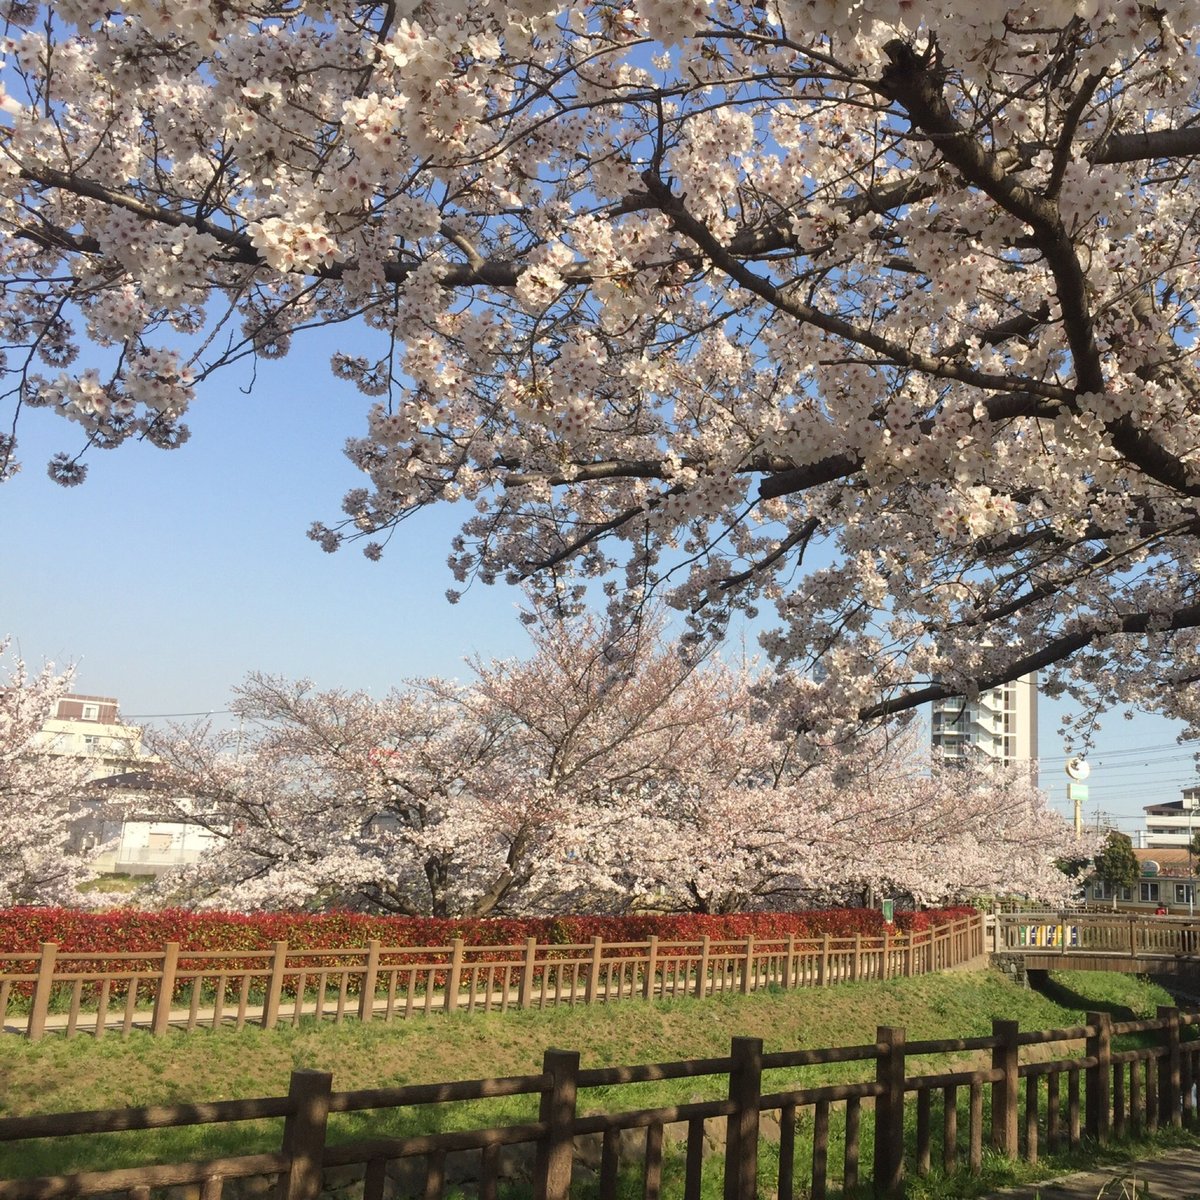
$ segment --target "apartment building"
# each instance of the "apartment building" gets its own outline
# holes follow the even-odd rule
[[[931,743],[945,762],[965,761],[974,755],[1007,766],[1030,763],[1036,772],[1038,753],[1037,728],[1037,677],[1035,673],[984,691],[975,699],[952,697],[934,703],[931,716]]]
[[[46,721],[33,745],[47,753],[87,759],[89,763],[89,778],[96,779],[130,769],[130,764],[143,757],[141,727],[124,723],[120,718],[118,700],[111,697],[69,694],[59,699],[53,716]]]

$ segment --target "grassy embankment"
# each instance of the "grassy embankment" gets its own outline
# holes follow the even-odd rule
[[[1153,1014],[1155,1004],[1170,1002],[1166,994],[1143,981],[1119,975],[1078,973],[1060,976],[1057,1001],[1018,988],[993,971],[844,985],[832,989],[693,1000],[420,1019],[394,1025],[303,1025],[266,1033],[256,1029],[172,1034],[159,1040],[137,1032],[127,1040],[53,1037],[34,1045],[12,1035],[0,1039],[0,1114],[7,1115],[285,1094],[293,1067],[332,1070],[335,1090],[538,1072],[546,1046],[579,1049],[584,1067],[725,1055],[731,1034],[762,1037],[767,1050],[854,1044],[873,1040],[877,1024],[904,1026],[910,1040],[988,1034],[993,1018],[1017,1019],[1024,1030],[1080,1024],[1087,1009],[1110,1009],[1118,1019]],[[0,1146],[0,1178],[209,1157],[278,1147],[277,1121],[232,1126],[146,1132]],[[519,1097],[377,1115],[347,1114],[331,1121],[331,1141],[534,1119],[532,1098]],[[721,1094],[722,1079],[694,1079],[581,1092],[579,1110],[618,1110],[679,1103]],[[774,1073],[763,1082],[768,1091],[796,1081],[806,1086],[867,1077],[864,1063]],[[983,1186],[1032,1177],[1028,1167],[1011,1168],[988,1157]],[[911,1196],[970,1195],[979,1187],[960,1179],[941,1192],[937,1182],[913,1182]],[[967,1062],[961,1057],[911,1060],[908,1074],[931,1072]],[[763,1146],[764,1184],[775,1176],[774,1147]],[[869,1112],[863,1115],[864,1176],[870,1168]]]

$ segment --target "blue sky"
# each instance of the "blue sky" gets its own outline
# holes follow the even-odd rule
[[[10,632],[29,661],[77,662],[77,689],[118,696],[127,714],[188,711],[224,707],[230,686],[252,669],[312,677],[320,683],[384,690],[408,675],[461,673],[465,653],[505,656],[523,653],[528,642],[515,616],[521,595],[513,590],[475,588],[455,607],[443,598],[453,581],[444,562],[457,518],[449,509],[408,525],[380,564],[369,563],[354,546],[329,556],[304,536],[311,520],[339,518],[341,496],[361,479],[340,451],[346,437],[364,431],[365,398],[328,374],[328,358],[309,343],[283,363],[266,363],[252,395],[243,394],[233,373],[208,382],[188,419],[194,438],[176,452],[136,444],[89,456],[89,479],[76,489],[62,489],[47,479],[44,465],[51,452],[78,447],[78,431],[46,411],[25,412],[19,432],[23,471],[0,490],[0,536],[4,562],[0,630]]]
[[[304,536],[311,520],[337,518],[342,494],[362,480],[340,452],[345,438],[363,432],[367,400],[327,370],[331,339],[301,338],[286,361],[263,363],[252,395],[241,392],[248,376],[228,373],[206,382],[188,419],[194,438],[177,452],[138,444],[91,455],[88,481],[66,490],[48,480],[44,465],[53,451],[78,448],[78,431],[45,411],[24,413],[20,433],[24,470],[0,489],[0,635],[8,632],[27,661],[77,664],[76,690],[116,696],[130,718],[220,711],[228,703],[230,687],[252,669],[311,679],[324,686],[362,687],[378,695],[407,677],[436,674],[465,677],[465,656],[506,657],[524,654],[528,643],[516,615],[522,596],[512,588],[476,586],[454,607],[443,596],[453,582],[444,561],[461,516],[452,509],[427,512],[400,530],[380,563],[369,563],[354,546],[328,556]],[[1087,815],[1099,808],[1131,829],[1144,804],[1173,799],[1197,776],[1190,750],[1174,743],[1178,726],[1157,717],[1108,715],[1099,739]],[[1042,784],[1066,811],[1059,707],[1042,700]]]

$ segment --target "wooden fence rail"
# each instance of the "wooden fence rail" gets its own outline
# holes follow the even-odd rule
[[[365,1200],[412,1195],[443,1200],[450,1175],[481,1200],[496,1200],[501,1173],[513,1174],[512,1147],[525,1146],[526,1180],[535,1200],[566,1200],[591,1144],[602,1200],[615,1196],[621,1169],[637,1173],[645,1200],[659,1200],[665,1157],[672,1147],[682,1160],[684,1200],[699,1198],[705,1174],[721,1175],[725,1200],[757,1200],[764,1114],[778,1120],[778,1200],[794,1200],[798,1189],[820,1200],[834,1187],[847,1192],[870,1180],[876,1197],[898,1197],[907,1173],[979,1171],[985,1144],[1007,1157],[1035,1162],[1045,1152],[1166,1126],[1198,1128],[1193,1087],[1200,1073],[1200,1041],[1185,1041],[1182,1030],[1200,1021],[1200,1015],[1162,1007],[1154,1019],[1113,1023],[1108,1013],[1088,1013],[1085,1026],[1022,1033],[1015,1022],[996,1020],[989,1036],[907,1042],[904,1029],[880,1026],[874,1042],[855,1046],[764,1053],[760,1039],[735,1037],[728,1057],[582,1069],[575,1051],[546,1050],[541,1074],[334,1093],[329,1073],[295,1070],[287,1097],[0,1119],[0,1143],[51,1137],[60,1141],[95,1134],[283,1117],[279,1150],[195,1162],[175,1162],[40,1178],[0,1180],[0,1200],[53,1200],[124,1193],[132,1200],[146,1200],[151,1188],[195,1184],[203,1200],[222,1200],[226,1181],[259,1176],[254,1195],[275,1181],[278,1200],[317,1200],[328,1168],[356,1167]],[[399,1109],[521,1095],[537,1099],[536,1120],[501,1126],[402,1136]],[[595,1112],[583,1092],[619,1084],[703,1077],[716,1097],[660,1108]],[[328,1140],[329,1126],[344,1113],[380,1112],[390,1134],[358,1140]],[[805,1085],[803,1069],[833,1063],[860,1064],[862,1078],[839,1084]],[[909,1073],[916,1061],[931,1054],[974,1054],[983,1064],[944,1073]],[[1113,1038],[1125,1034],[1141,1034],[1139,1048],[1114,1050]]]
[[[1162,959],[1200,955],[1200,919],[1140,913],[1105,913],[1069,911],[1060,913],[999,914],[994,919],[991,951],[1056,953],[1062,956],[1095,956],[1099,958]]]
[[[935,972],[963,963],[985,952],[983,918],[977,914],[948,924],[909,934],[766,938],[751,935],[741,940],[662,941],[606,943],[598,937],[579,945],[539,944],[531,937],[523,945],[466,947],[459,938],[441,947],[386,947],[374,939],[359,949],[294,949],[281,940],[265,951],[191,951],[171,942],[155,953],[64,952],[53,942],[43,943],[40,953],[0,954],[6,968],[0,975],[0,1029],[38,1039],[51,1032],[103,1034],[144,1028],[161,1037],[170,1030],[256,1023],[267,1029],[308,1017],[389,1021],[421,1014],[487,1011],[752,991],[774,987],[785,989]]]

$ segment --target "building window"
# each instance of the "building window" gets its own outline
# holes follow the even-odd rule
[[[82,707],[82,719],[87,720],[99,720],[99,705],[92,703],[85,703]]]
[[[1175,904],[1193,903],[1193,890],[1192,885],[1176,884],[1174,888],[1175,894]]]
[[[84,735],[83,740],[85,753],[89,755],[97,755],[101,753],[101,738],[96,735]]]
[[[1160,897],[1160,887],[1158,882],[1150,882],[1144,881],[1140,883],[1140,901],[1144,903],[1158,902]]]

